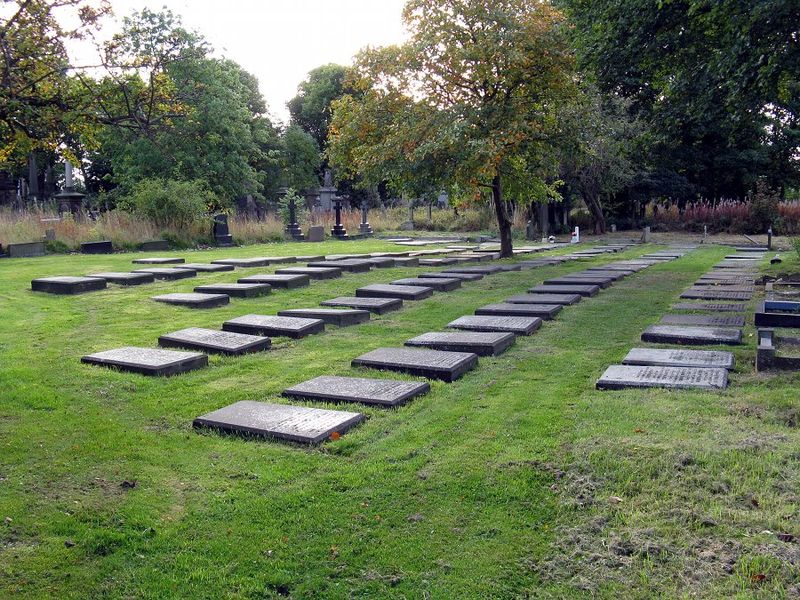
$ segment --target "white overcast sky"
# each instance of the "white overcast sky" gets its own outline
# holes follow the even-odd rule
[[[152,10],[159,10],[165,7],[181,17],[185,27],[200,32],[214,47],[217,55],[234,60],[258,78],[261,90],[273,115],[284,121],[289,118],[285,103],[295,95],[297,86],[311,69],[326,63],[349,64],[353,56],[363,47],[388,45],[401,42],[405,36],[400,14],[405,0],[110,0],[115,16],[105,22],[101,35],[104,39],[117,31],[122,17],[146,7]]]

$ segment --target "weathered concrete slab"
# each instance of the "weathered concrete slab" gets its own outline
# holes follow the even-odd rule
[[[457,278],[404,278],[399,280],[391,281],[392,285],[419,286],[432,288],[437,291],[442,292],[452,291],[461,287],[461,280]]]
[[[395,267],[414,267],[419,266],[419,257],[396,257],[395,260]]]
[[[478,362],[478,357],[475,353],[451,352],[423,349],[397,348],[379,348],[353,359],[352,365],[368,367],[383,370],[399,371],[434,379],[438,379],[448,382],[454,381],[476,366]]]
[[[256,283],[267,284],[274,288],[291,289],[308,286],[310,283],[310,278],[308,275],[296,274],[258,274],[237,279],[238,283]]]
[[[503,271],[497,265],[484,265],[482,266],[461,266],[449,267],[444,271],[458,273],[489,275]]]
[[[342,307],[347,307],[357,309],[363,309],[375,314],[384,314],[402,308],[402,299],[396,298],[377,298],[355,297],[339,297],[321,302],[321,306]]]
[[[193,327],[165,334],[158,338],[159,345],[163,347],[174,347],[228,355],[237,355],[266,350],[271,347],[271,340],[267,337],[209,329]]]
[[[330,267],[289,267],[275,270],[275,274],[286,275],[303,275],[307,276],[311,279],[317,280],[338,278],[342,276],[342,271],[340,268]]]
[[[516,316],[539,317],[546,320],[554,318],[556,314],[562,310],[562,305],[556,304],[523,304],[501,303],[496,303],[483,306],[475,310],[475,315],[502,316]]]
[[[431,296],[434,290],[430,287],[412,286],[384,284],[373,284],[356,289],[356,297],[391,298],[399,298],[405,300],[420,300]]]
[[[466,315],[448,323],[447,327],[457,329],[469,331],[487,331],[510,332],[519,335],[531,335],[541,327],[543,320],[539,317],[522,317],[488,316]]]
[[[564,306],[578,303],[583,297],[578,294],[522,294],[513,296],[505,300],[506,303],[519,304],[556,304]]]
[[[675,349],[632,348],[622,362],[627,365],[667,366],[678,367],[715,368],[733,369],[735,365],[735,358],[731,352],[697,350]]]
[[[187,263],[182,265],[183,268],[191,269],[200,272],[227,272],[232,271],[236,268],[232,265],[207,263]]]
[[[366,261],[350,261],[340,260],[336,261],[324,260],[322,261],[311,261],[306,264],[310,267],[332,268],[336,268],[342,271],[351,272],[366,272],[371,270],[372,264]]]
[[[401,405],[418,396],[427,393],[430,389],[430,384],[423,382],[381,379],[331,376],[320,376],[289,388],[283,391],[283,395],[289,397],[310,399],[329,402],[355,402],[370,405],[389,407]]]
[[[575,275],[574,275],[551,278],[544,281],[544,285],[595,285],[604,288],[608,288],[614,283],[614,279],[606,277],[580,276]]]
[[[366,259],[369,262],[376,268],[393,268],[396,266],[395,259],[391,257],[384,256],[382,257],[373,257]]]
[[[185,263],[185,259],[176,257],[148,257],[131,260],[133,264],[149,264],[153,265],[174,264],[178,264]]]
[[[669,314],[663,316],[661,320],[662,324],[679,325],[714,326],[715,327],[743,327],[745,324],[745,318],[741,315],[711,315],[679,314]]]
[[[237,258],[219,259],[211,261],[214,264],[219,264],[230,265],[236,267],[248,268],[268,266],[270,263],[271,257],[251,257],[249,258]]]
[[[528,293],[535,294],[578,294],[585,297],[589,297],[597,295],[601,289],[599,285],[579,284],[541,284],[528,289]]]
[[[227,331],[272,337],[287,337],[296,339],[323,332],[325,325],[324,320],[281,316],[250,314],[234,318],[223,323],[223,330]]]
[[[689,292],[696,291],[713,291],[741,293],[750,293],[754,292],[754,285],[741,285],[737,284],[735,285],[705,286],[694,286],[688,289]]]
[[[736,292],[720,290],[715,289],[711,290],[697,289],[691,288],[680,295],[681,298],[688,299],[728,300],[746,301],[752,299],[752,292]]]
[[[31,281],[31,290],[35,291],[61,295],[72,295],[105,289],[107,285],[105,278],[93,277],[59,276],[38,278]]]
[[[91,354],[82,357],[80,362],[116,368],[120,370],[138,373],[151,376],[166,376],[180,374],[207,366],[209,357],[201,353],[137,347],[122,347],[115,349]]]
[[[455,258],[422,258],[418,262],[419,266],[444,266],[455,265],[459,263],[459,259]]]
[[[641,337],[642,341],[658,343],[666,343],[688,345],[736,345],[742,343],[742,333],[741,329],[712,327],[661,325],[655,325],[647,328]]]
[[[134,286],[153,282],[155,278],[152,274],[146,273],[124,272],[101,272],[87,275],[88,277],[104,279],[106,282],[124,286]]]
[[[461,352],[472,352],[480,356],[494,356],[504,353],[515,341],[516,337],[514,333],[504,332],[429,332],[410,339],[405,342],[405,346],[418,347],[425,347],[438,350]]]
[[[727,369],[678,367],[615,365],[608,368],[595,385],[599,389],[650,388],[685,389],[696,389],[713,390],[724,389],[727,385]]]
[[[457,279],[464,281],[476,281],[481,279],[485,276],[475,273],[459,273],[442,271],[440,272],[427,272],[419,274],[418,277],[424,279],[431,278],[440,279],[438,278]]]
[[[192,269],[184,268],[154,267],[149,268],[137,269],[132,272],[137,273],[149,273],[159,280],[166,280],[170,281],[196,277],[197,271]]]
[[[318,444],[329,439],[337,439],[350,429],[363,421],[366,417],[361,413],[329,410],[288,405],[283,405],[249,401],[241,401],[196,418],[192,425],[197,428],[211,428],[223,431],[270,438],[306,444]]]
[[[341,327],[355,325],[369,321],[370,317],[370,312],[366,310],[356,309],[314,308],[303,308],[301,309],[290,309],[278,311],[278,316],[296,317],[318,319],[323,320],[326,324],[335,325]]]
[[[271,292],[271,287],[269,284],[257,283],[221,283],[217,284],[210,284],[199,286],[194,288],[194,292],[209,294],[225,294],[231,297],[250,298],[266,295]]]
[[[153,301],[174,305],[182,306],[199,309],[213,308],[225,305],[229,303],[231,298],[226,294],[196,293],[171,293],[151,297]]]
[[[744,312],[746,308],[745,303],[729,303],[707,302],[685,302],[672,305],[672,309],[677,310],[700,311],[729,312]]]

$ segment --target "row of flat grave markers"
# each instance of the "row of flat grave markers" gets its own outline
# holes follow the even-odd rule
[[[672,308],[683,312],[663,316],[660,323],[647,328],[641,337],[642,341],[665,345],[697,346],[738,345],[742,343],[742,328],[745,324],[744,313],[746,302],[752,298],[754,287],[754,274],[764,254],[730,254],[709,272],[701,276],[680,298],[693,302],[678,302]],[[734,355],[728,351],[658,348],[633,348],[619,365],[610,366],[597,382],[597,389],[643,388],[702,389],[724,389],[728,384],[728,373],[734,366]]]
[[[497,356],[513,345],[517,335],[530,335],[541,326],[542,316],[486,316],[476,315],[458,319],[447,326],[454,331],[430,332],[408,339],[403,348],[377,348],[352,360],[352,365],[384,371],[395,371],[448,382],[455,381],[477,365],[479,356]],[[246,433],[285,440],[316,443],[341,435],[364,419],[363,413],[244,401],[235,403],[197,418],[194,422],[195,427],[209,427],[226,431]],[[379,313],[399,308],[404,300],[415,300],[427,297],[437,291],[449,291],[459,288],[463,282],[506,271],[526,269],[563,262],[577,257],[549,257],[544,263],[523,262],[511,265],[449,266],[442,271],[422,273],[416,278],[408,278],[359,288],[353,297],[338,298],[323,302],[323,306],[345,306]],[[330,402],[353,402],[367,405],[387,407],[397,406],[429,391],[430,384],[423,382],[357,377],[320,376],[293,386],[283,391],[284,397]],[[547,295],[547,302],[560,302],[563,306],[580,300],[580,295]],[[630,272],[648,265],[639,263]],[[619,271],[614,271],[614,278],[619,277]]]

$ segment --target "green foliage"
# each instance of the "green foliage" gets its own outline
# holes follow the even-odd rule
[[[798,256],[799,259],[800,257],[800,237],[796,237],[792,239],[792,243],[795,250]]]
[[[306,221],[308,214],[306,203],[304,198],[298,195],[295,189],[289,188],[283,196],[281,196],[278,202],[280,217],[282,222],[288,224],[290,219],[290,211],[289,204],[293,201],[295,205],[295,218],[297,223],[302,225]]]
[[[316,188],[319,184],[318,174],[321,163],[319,148],[315,140],[312,136],[297,125],[291,125],[283,132],[282,141],[282,150],[281,165],[284,185],[297,190],[308,190],[312,188]]]
[[[120,208],[149,219],[160,226],[168,226],[180,228],[189,226],[208,214],[209,210],[217,203],[213,193],[209,190],[205,181],[199,180],[185,181],[167,180],[156,178],[147,178],[135,185],[131,194],[121,199],[119,203]]]
[[[780,202],[780,198],[778,194],[769,188],[766,181],[761,180],[757,183],[756,190],[751,201],[751,221],[750,225],[753,231],[758,233],[765,232],[773,225],[778,216],[778,207]]]
[[[332,112],[331,103],[349,91],[345,83],[347,68],[336,64],[328,64],[319,67],[309,72],[307,77],[298,87],[297,95],[287,103],[292,122],[313,136],[317,143],[318,147],[323,149],[327,147],[329,126]]]

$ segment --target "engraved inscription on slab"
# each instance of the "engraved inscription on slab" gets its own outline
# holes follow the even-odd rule
[[[736,315],[697,315],[671,314],[662,317],[661,322],[665,324],[678,325],[712,326],[721,327],[742,327],[746,324],[744,316]]]
[[[622,361],[624,365],[640,365],[663,366],[709,368],[718,368],[733,369],[735,362],[734,356],[731,352],[678,349],[633,348]]]
[[[717,368],[668,367],[660,366],[612,365],[608,368],[598,381],[596,385],[598,389],[647,388],[662,388],[683,389],[688,388],[711,389],[724,389],[727,385],[727,369]]]
[[[578,294],[521,294],[509,298],[505,300],[506,303],[519,304],[548,304],[571,305],[580,301],[582,297]]]
[[[721,344],[740,344],[742,340],[742,333],[741,329],[692,326],[655,325],[647,328],[640,338],[644,341],[659,343],[670,343],[696,345]]]
[[[488,356],[499,355],[513,345],[516,338],[515,334],[507,332],[429,332],[410,339],[405,342],[406,346],[426,347],[435,349],[462,352],[473,352],[481,356]]]
[[[362,355],[352,361],[353,366],[363,366],[380,369],[395,370],[451,382],[461,377],[465,373],[476,366],[479,358],[475,353],[457,352],[449,352],[433,350],[401,348],[380,348]]]
[[[424,382],[402,381],[398,380],[327,376],[321,376],[296,385],[284,390],[283,395],[290,397],[309,398],[319,400],[337,402],[357,402],[365,404],[385,406],[396,406],[429,391],[430,385]]]
[[[85,363],[114,367],[123,370],[135,372],[147,375],[172,375],[182,373],[207,366],[208,358],[205,354],[170,350],[136,347],[124,347],[83,356],[80,360]]]
[[[249,314],[226,321],[223,325],[223,330],[256,335],[275,336],[285,336],[293,338],[299,338],[324,331],[324,321],[317,319],[251,314]]]
[[[396,298],[339,297],[321,302],[321,306],[342,307],[348,307],[358,309],[364,309],[376,314],[382,314],[402,308],[402,299]]]
[[[530,335],[540,328],[542,324],[542,319],[538,317],[483,316],[470,315],[463,316],[449,323],[446,327],[457,329],[475,331],[495,331],[515,333],[521,335]]]
[[[672,309],[677,310],[731,312],[743,312],[747,306],[741,303],[718,303],[712,302],[702,303],[704,302],[694,303],[686,302],[672,305]]]
[[[166,334],[159,337],[159,345],[166,347],[179,347],[234,355],[265,350],[271,347],[271,340],[267,337],[231,332],[200,328],[189,328]]]
[[[428,297],[432,295],[434,290],[429,287],[382,284],[374,284],[359,288],[355,291],[357,297],[399,298],[409,300],[420,300]]]
[[[556,314],[562,310],[562,305],[556,304],[525,304],[498,303],[486,305],[475,310],[475,315],[482,315],[524,316],[531,316],[540,317],[546,319],[552,319]]]

